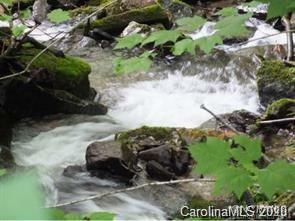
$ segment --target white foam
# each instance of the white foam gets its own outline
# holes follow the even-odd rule
[[[148,81],[143,81],[135,83],[126,88],[119,89],[118,92],[121,98],[110,112],[110,115],[126,128],[135,128],[143,125],[156,126],[195,127],[212,117],[205,111],[200,109],[200,105],[204,104],[218,114],[231,112],[238,109],[244,109],[255,112],[258,107],[258,97],[253,83],[248,85],[240,85],[233,77],[231,82],[225,83],[218,81],[209,81],[201,79],[198,75],[194,76],[183,76],[180,71],[174,74],[169,74],[167,79]]]

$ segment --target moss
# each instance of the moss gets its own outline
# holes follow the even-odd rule
[[[226,140],[231,137],[235,135],[235,133],[229,131],[227,132],[223,131],[209,130],[200,129],[196,128],[191,129],[183,128],[182,128],[177,130],[181,137],[183,139],[189,143],[191,143],[195,141],[199,141],[203,140],[206,136],[216,137],[222,140]]]
[[[32,67],[35,68],[45,68],[51,73],[55,74],[56,78],[64,80],[68,79],[71,80],[83,80],[88,77],[91,71],[90,65],[82,60],[71,56],[61,57],[57,57],[50,52],[45,52],[38,58],[33,62]],[[26,47],[21,50],[21,54],[22,54],[19,58],[20,61],[26,64],[31,61],[33,57],[41,51],[40,49],[30,48],[31,47]]]
[[[93,21],[91,25],[91,28],[99,28],[105,31],[122,31],[131,21],[135,21],[139,23],[148,23],[148,24],[156,22],[168,22],[168,18],[167,15],[163,9],[158,5],[152,5],[143,8],[131,10],[126,12],[115,15],[113,15],[97,20]]]
[[[151,136],[157,140],[163,140],[167,141],[173,138],[172,133],[173,129],[172,128],[158,127],[151,127],[143,126],[143,127],[133,130],[121,133],[117,135],[117,140],[121,142],[121,143],[126,141],[130,139],[128,138],[141,136],[143,135],[149,137]]]
[[[282,62],[274,60],[267,60],[262,63],[262,65],[258,71],[257,75],[258,79],[258,84],[265,82],[271,82],[278,81],[285,85],[295,84],[295,67],[288,67]]]
[[[270,105],[268,107],[265,114],[265,119],[275,119],[289,117],[294,117],[295,115],[295,99],[291,99],[285,98],[283,99],[281,99],[274,102]]]

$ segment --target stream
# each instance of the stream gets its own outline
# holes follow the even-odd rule
[[[70,165],[80,165],[85,164],[85,154],[87,146],[94,141],[100,141],[113,140],[115,133],[142,126],[196,127],[211,117],[208,113],[200,109],[200,105],[204,104],[218,114],[231,112],[240,109],[245,109],[253,112],[257,111],[259,107],[255,81],[251,75],[256,70],[257,66],[251,59],[240,56],[223,54],[192,61],[180,61],[171,66],[158,67],[150,73],[120,76],[116,77],[110,72],[112,56],[110,51],[96,48],[82,49],[71,53],[86,58],[92,66],[93,71],[90,77],[92,86],[99,92],[98,99],[110,108],[107,116],[62,115],[50,116],[40,119],[26,119],[20,122],[14,129],[12,148],[17,164],[37,168],[46,191],[47,205],[52,205],[86,197],[99,192],[109,191],[121,186],[111,181],[90,177],[88,173],[78,173],[72,177],[63,176],[63,169]],[[89,201],[69,206],[65,210],[80,212],[111,211],[117,214],[117,220],[163,220],[166,216],[165,208],[160,208],[155,200],[148,198],[149,193],[141,191],[135,193],[121,194],[95,201]]]
[[[46,194],[46,205],[53,205],[83,198],[99,193],[111,191],[117,188],[122,188],[121,184],[108,180],[91,177],[88,173],[82,172],[75,173],[72,177],[63,175],[64,169],[71,165],[85,165],[85,155],[87,146],[96,141],[112,141],[116,133],[145,125],[150,126],[181,127],[192,128],[196,127],[213,117],[199,107],[202,103],[216,114],[230,113],[235,110],[243,109],[257,113],[259,109],[259,103],[254,74],[258,67],[251,53],[251,47],[266,45],[284,44],[286,39],[279,35],[261,40],[260,38],[270,33],[277,33],[271,26],[257,20],[252,20],[249,25],[258,29],[248,43],[234,47],[223,45],[214,55],[200,57],[193,59],[172,60],[169,65],[165,64],[156,65],[149,73],[143,73],[115,76],[112,70],[112,62],[115,56],[110,49],[103,49],[97,46],[74,49],[68,53],[83,58],[91,64],[92,70],[90,77],[91,86],[97,90],[98,94],[96,99],[110,108],[107,116],[61,115],[49,116],[37,119],[24,119],[15,126],[13,135],[12,150],[17,164],[37,169]],[[118,194],[98,200],[93,200],[71,205],[63,208],[68,211],[83,213],[102,211],[114,212],[119,220],[164,220],[168,217],[167,208],[163,208],[151,194],[142,190]],[[40,31],[32,33],[35,38],[41,41],[47,41],[45,31],[55,34],[57,30],[69,29],[69,26],[55,27],[45,22]],[[205,29],[193,34],[193,38],[209,35],[212,30],[212,24],[208,24]]]

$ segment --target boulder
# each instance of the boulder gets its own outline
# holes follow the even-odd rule
[[[175,128],[147,127],[143,127],[138,129],[119,134],[117,135],[117,139],[121,144],[123,154],[123,158],[127,163],[129,165],[135,165],[132,167],[137,167],[137,165],[145,165],[145,170],[150,178],[160,180],[165,180],[174,179],[178,176],[185,175],[189,171],[189,167],[192,163],[191,158],[185,146],[185,144]]]
[[[26,117],[44,116],[46,115],[62,113],[69,114],[86,114],[93,115],[106,114],[107,108],[101,104],[90,101],[80,99],[74,95],[67,92],[63,90],[55,90],[46,88],[41,86],[33,81],[29,81],[25,78],[19,78],[11,79],[9,84],[6,86],[5,91],[6,95],[5,97],[5,101],[3,106],[9,115],[14,117],[18,119]]]
[[[273,102],[282,98],[295,98],[295,67],[290,67],[286,66],[283,62],[275,60],[276,61],[269,60],[265,60],[262,64],[257,73],[257,78],[258,92],[261,104],[265,107]]]
[[[81,98],[88,98],[90,93],[90,85],[88,77],[91,71],[90,65],[84,61],[78,58],[70,56],[62,56],[58,57],[49,51],[47,51],[37,58],[32,64],[32,69],[38,70],[42,69],[47,71],[47,73],[51,76],[46,78],[47,84],[46,86],[49,87],[49,83],[51,89],[64,90],[77,96]],[[26,64],[31,61],[34,56],[38,54],[41,50],[29,46],[23,48],[20,52],[21,55],[18,60],[24,64]],[[37,79],[43,76],[37,75],[32,77]]]
[[[91,144],[87,147],[86,156],[86,165],[87,169],[91,174],[101,178],[106,178],[106,177],[110,178],[117,179],[124,182],[129,182],[133,178],[135,174],[129,169],[127,164],[122,160],[121,153],[120,145],[115,142],[96,142]]]
[[[281,99],[274,102],[268,106],[264,117],[265,120],[279,119],[283,118],[294,117],[295,115],[295,99],[293,99],[283,98],[285,99]]]
[[[163,8],[157,4],[153,4],[155,5],[150,5],[142,8],[138,8],[119,13],[118,14],[114,13],[112,15],[108,15],[108,16],[101,19],[98,19],[92,22],[91,23],[91,29],[99,28],[101,30],[109,33],[116,34],[120,34],[125,27],[127,27],[130,22],[134,21],[139,23],[148,24],[161,23],[165,25],[167,25],[169,22],[168,16]]]

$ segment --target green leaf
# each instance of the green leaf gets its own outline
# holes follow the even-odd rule
[[[61,23],[66,21],[70,19],[70,13],[67,11],[65,11],[61,9],[56,9],[52,11],[47,15],[49,20],[54,23]]]
[[[20,17],[24,19],[28,19],[31,15],[31,13],[30,9],[24,9],[26,10],[21,10],[20,13]]]
[[[272,197],[275,193],[290,190],[294,191],[295,189],[295,165],[293,164],[288,164],[286,161],[282,160],[278,160],[268,165],[268,167],[258,172],[257,177],[258,183],[260,186],[263,193],[270,199],[272,199]]]
[[[268,19],[276,17],[280,17],[285,15],[290,12],[294,12],[295,10],[295,4],[294,0],[259,0],[260,2],[269,4],[267,18]]]
[[[140,71],[148,71],[150,68],[152,64],[152,60],[148,57],[146,53],[145,53],[139,57],[134,57],[127,59],[117,58],[114,62],[115,69],[115,73],[120,74],[125,74]]]
[[[1,180],[0,185],[0,220],[45,220],[49,219],[47,211],[41,208],[44,206],[44,197],[41,190],[42,188],[38,181],[38,177],[31,173],[26,173],[22,172]]]
[[[107,212],[95,212],[97,213],[93,213],[89,216],[90,220],[110,220],[110,221],[114,220],[115,216],[115,214]]]
[[[240,199],[242,195],[254,182],[254,181],[249,173],[245,170],[231,166],[231,167],[226,168],[219,171],[216,175],[215,192],[216,194],[220,194],[222,190],[224,190],[228,192],[232,192],[236,194],[236,196]]]
[[[187,17],[179,19],[176,22],[179,27],[178,26],[178,30],[184,31],[188,31],[190,32],[194,31],[198,29],[205,24],[206,20],[199,16],[195,16],[193,17]]]
[[[13,0],[1,0],[1,4],[2,2],[6,7],[11,6],[12,6],[13,2]]]
[[[261,156],[261,141],[258,139],[252,139],[247,136],[243,135],[236,135],[234,138],[235,143],[240,145],[239,147],[231,149],[231,152],[234,158],[241,163],[245,165],[248,164],[253,164],[253,160],[254,161],[258,160]]]
[[[196,171],[197,172],[201,174],[211,174],[213,175],[218,173],[218,171],[228,167],[228,162],[230,157],[230,153],[229,152],[230,146],[228,142],[222,141],[214,137],[207,137],[207,141],[202,143],[198,143],[190,146],[189,150],[194,160],[197,162]]]
[[[52,209],[48,209],[48,213],[50,217],[51,220],[64,220],[65,218],[64,219],[65,215],[65,212],[59,209],[54,208]]]
[[[181,34],[179,31],[175,30],[161,30],[152,33],[142,42],[142,46],[147,44],[150,43],[154,42],[154,46],[162,45],[168,42],[176,42],[177,40],[181,35]]]
[[[116,49],[122,49],[124,48],[131,49],[142,42],[144,38],[142,35],[138,34],[132,34],[134,35],[127,36],[123,38],[118,38],[117,41],[118,41],[115,47],[113,48]]]
[[[224,17],[230,16],[234,16],[238,15],[238,10],[235,8],[231,7],[227,7],[222,9],[215,14],[220,15]]]
[[[12,30],[12,33],[14,37],[20,37],[24,32],[27,27],[23,25],[16,25],[18,26],[13,26],[11,30]]]
[[[192,39],[186,38],[188,39],[184,39],[180,41],[176,42],[173,48],[173,51],[172,51],[174,55],[178,56],[184,53],[185,52],[187,52],[193,55],[195,55],[195,47],[196,47],[195,43]]]
[[[215,26],[215,27],[217,30],[217,34],[224,38],[241,37],[246,36],[249,32],[245,26],[245,22],[253,15],[250,13],[246,14],[237,16],[229,16],[224,18],[218,22],[217,23]]]
[[[199,46],[201,50],[205,52],[206,54],[210,53],[215,46],[223,43],[221,37],[215,34],[210,36],[200,38],[200,39],[195,40],[195,44]]]
[[[64,217],[64,220],[83,220],[83,219],[82,215],[74,213],[69,213],[68,215],[67,213]]]
[[[5,22],[10,21],[11,21],[12,17],[12,16],[5,14],[1,14],[0,17],[0,21],[7,21]]]
[[[0,177],[6,174],[7,172],[7,170],[5,169],[0,169]]]

